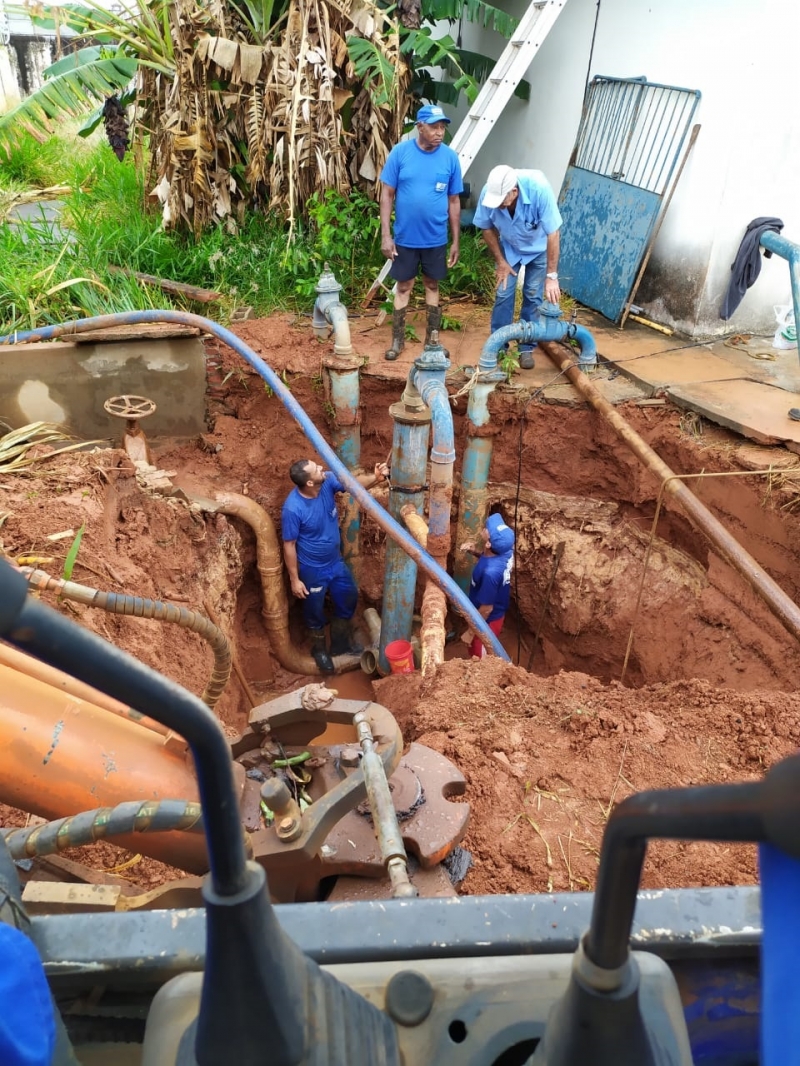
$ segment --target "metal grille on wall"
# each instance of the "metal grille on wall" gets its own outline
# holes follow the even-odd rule
[[[560,272],[564,287],[576,300],[603,313],[613,321],[618,321],[633,283],[700,100],[700,92],[634,79],[595,78],[590,82],[575,145],[559,199],[562,217]]]

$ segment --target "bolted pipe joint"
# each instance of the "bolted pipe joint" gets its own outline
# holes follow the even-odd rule
[[[578,364],[584,367],[596,365],[597,360],[596,345],[589,331],[573,323],[566,322],[561,316],[560,307],[546,301],[540,306],[539,317],[535,322],[518,322],[501,328],[493,333],[485,344],[480,357],[479,372],[493,371],[497,369],[499,352],[509,341],[520,341],[537,343],[541,341],[557,342],[573,338],[578,344],[580,350]]]
[[[442,464],[452,464],[456,459],[452,412],[445,382],[445,375],[450,366],[450,362],[447,351],[439,344],[437,333],[435,340],[424,348],[422,353],[415,361],[409,380],[431,412],[432,432],[431,462]]]

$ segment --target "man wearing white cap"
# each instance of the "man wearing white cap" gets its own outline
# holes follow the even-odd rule
[[[514,560],[515,533],[506,524],[501,514],[495,513],[488,516],[482,535],[482,543],[471,541],[463,543],[460,550],[481,556],[472,573],[468,597],[494,633],[499,637],[510,602],[510,586]],[[482,657],[486,654],[484,644],[471,628],[467,628],[461,638],[462,642],[469,645],[471,657]]]
[[[417,274],[421,270],[424,287],[427,317],[425,343],[430,343],[432,332],[440,328],[439,283],[458,261],[460,237],[460,194],[463,190],[461,167],[457,154],[443,142],[449,119],[438,105],[426,104],[418,112],[416,118],[417,137],[400,143],[391,150],[380,176],[382,183],[380,209],[383,254],[392,261],[390,276],[397,282],[394,303],[392,344],[385,354],[386,360],[396,360],[405,345],[405,320],[407,307]],[[451,239],[449,254],[447,249],[448,223]],[[393,233],[391,221],[393,207],[395,216]]]
[[[490,327],[492,332],[513,322],[517,275],[521,265],[525,267],[521,321],[536,321],[543,297],[557,305],[561,295],[558,277],[561,217],[553,190],[540,170],[516,170],[508,165],[499,165],[491,171],[480,195],[474,218],[474,225],[482,230],[484,239],[495,260],[497,289]],[[519,348],[519,367],[530,370],[534,366],[533,345],[526,343]]]

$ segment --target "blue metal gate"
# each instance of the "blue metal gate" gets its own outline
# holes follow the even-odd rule
[[[647,82],[643,79],[593,78],[587,94],[576,142],[558,201],[563,218],[559,271],[564,289],[580,303],[599,311],[614,323],[620,319],[700,99],[700,92]]]

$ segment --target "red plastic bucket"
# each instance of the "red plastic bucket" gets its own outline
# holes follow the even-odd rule
[[[394,674],[413,673],[415,669],[412,644],[405,640],[395,640],[385,646],[385,655],[391,671]]]

